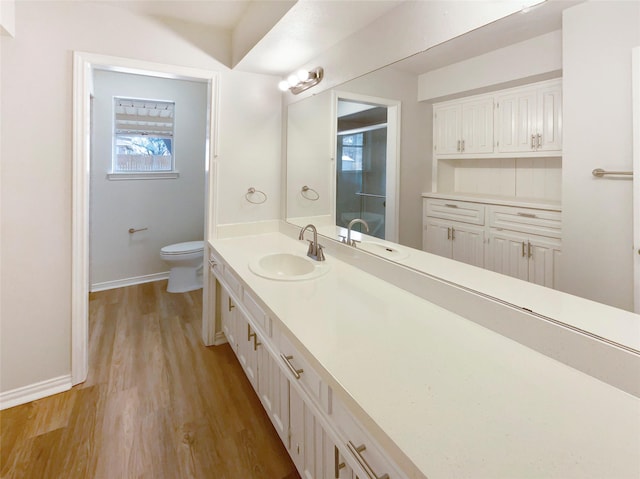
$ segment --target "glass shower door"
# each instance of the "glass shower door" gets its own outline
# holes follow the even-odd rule
[[[364,219],[369,225],[369,235],[384,239],[385,235],[386,179],[387,125],[376,125],[370,127],[338,133],[337,142],[337,177],[336,200],[336,223],[340,226],[346,227],[351,220],[357,218]],[[360,230],[360,225],[356,225],[353,229]]]

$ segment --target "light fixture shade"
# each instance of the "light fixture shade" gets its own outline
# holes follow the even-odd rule
[[[287,79],[279,82],[278,87],[281,91],[289,90],[294,94],[298,94],[318,84],[323,79],[324,71],[322,67],[318,67],[310,71],[302,70],[302,69],[288,76]]]
[[[299,82],[298,77],[296,74],[292,74],[287,77],[287,81],[289,85],[289,87],[295,87]]]
[[[288,90],[289,88],[289,84],[287,80],[283,80],[278,83],[278,88],[282,91],[284,92]]]

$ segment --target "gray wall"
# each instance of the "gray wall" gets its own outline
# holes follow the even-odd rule
[[[159,251],[165,244],[204,239],[205,151],[207,99],[207,84],[198,82],[168,79],[105,71],[97,71],[94,76],[93,128],[92,133],[91,190],[90,272],[92,289],[101,289],[119,285],[123,282],[143,281],[169,269],[159,257]],[[179,172],[178,179],[164,179],[108,180],[106,174],[111,170],[113,122],[113,96],[175,101],[174,151],[175,167]],[[132,235],[127,232],[130,227],[149,229]]]

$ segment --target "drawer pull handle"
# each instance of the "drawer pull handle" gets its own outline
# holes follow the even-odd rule
[[[232,311],[235,307],[235,306],[232,302],[231,298],[229,296],[228,298],[228,311]]]
[[[365,471],[369,478],[370,479],[389,479],[389,475],[385,473],[381,476],[378,476],[373,470],[366,460],[362,455],[362,452],[366,450],[366,446],[363,444],[357,447],[350,441],[348,441],[348,447],[359,463]]]
[[[211,268],[215,268],[213,267],[217,266],[217,264],[214,260],[210,259],[209,260],[209,264]]]
[[[290,360],[294,358],[291,355],[287,356],[283,355],[285,354],[281,354],[280,356],[285,363],[296,379],[300,379],[301,375],[304,371],[303,369],[297,369],[291,364]]]
[[[247,341],[251,341],[252,338],[255,337],[256,334],[251,332],[251,327],[248,323],[247,326]]]
[[[523,240],[522,245],[522,257],[525,257],[526,253],[525,255],[525,243]]]
[[[458,208],[458,205],[454,204],[444,204],[445,207],[452,208]]]
[[[520,216],[530,218],[537,218],[537,215],[530,213],[518,212],[517,215]]]
[[[250,342],[253,338],[253,347],[254,351],[257,351],[257,347],[261,345],[262,343],[257,339],[257,335],[256,332],[251,332],[251,327],[248,323],[247,325],[247,341]]]
[[[335,479],[340,479],[340,470],[346,467],[346,465],[344,462],[340,462],[340,453],[337,447],[335,445],[334,447],[334,473]]]
[[[536,149],[536,136],[532,134],[531,137],[531,150]]]

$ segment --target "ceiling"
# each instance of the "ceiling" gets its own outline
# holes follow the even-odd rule
[[[232,30],[238,23],[245,11],[252,2],[251,0],[128,0],[111,0],[114,4],[133,13],[145,16],[171,19],[228,30]]]
[[[132,13],[157,19],[213,29],[229,36],[233,51],[225,58],[216,59],[234,69],[284,77],[300,66],[319,56],[341,41],[354,34],[401,4],[405,0],[106,0]],[[562,10],[583,0],[550,0],[529,9],[526,13],[520,12],[459,37],[396,64],[397,68],[419,74],[457,62],[561,28]],[[540,0],[520,0],[524,3],[533,3]]]
[[[235,44],[231,60],[217,59],[235,69],[284,76],[375,20],[403,2],[405,0],[107,0],[112,4],[135,14],[165,21],[202,26],[226,32]]]

